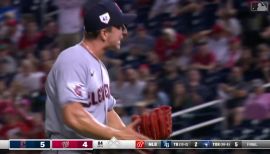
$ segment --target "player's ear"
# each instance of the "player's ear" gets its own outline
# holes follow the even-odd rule
[[[100,36],[102,40],[102,41],[106,41],[108,39],[110,31],[110,30],[106,28],[101,30],[100,31]]]

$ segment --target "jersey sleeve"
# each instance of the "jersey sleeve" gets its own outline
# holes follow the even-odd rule
[[[108,112],[112,110],[116,103],[116,100],[111,94],[108,102],[108,109],[107,110]]]
[[[69,61],[69,62],[59,64],[57,68],[54,73],[55,73],[55,79],[56,88],[57,95],[56,93],[57,98],[61,105],[63,105],[70,102],[78,102],[88,104],[89,101],[86,84],[87,86],[87,69],[83,67],[84,66],[77,63],[73,63]]]

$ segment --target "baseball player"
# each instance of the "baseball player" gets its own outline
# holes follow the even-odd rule
[[[59,55],[48,76],[46,84],[47,99],[46,104],[46,114],[45,127],[46,133],[50,139],[81,139],[85,138],[98,139],[110,139],[113,137],[120,139],[143,140],[148,138],[136,132],[132,128],[140,121],[136,121],[127,126],[122,121],[113,108],[116,102],[110,92],[110,82],[107,70],[101,60],[107,48],[119,49],[121,41],[127,33],[127,29],[124,25],[129,23],[135,19],[135,15],[122,13],[116,3],[111,0],[101,0],[95,4],[93,4],[84,11],[84,23],[85,29],[84,34],[84,38],[80,43],[65,50]],[[53,151],[47,151],[47,153],[53,153]],[[66,151],[62,153],[68,153]]]

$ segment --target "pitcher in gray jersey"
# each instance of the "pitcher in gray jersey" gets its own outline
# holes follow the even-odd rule
[[[53,139],[81,139],[85,138],[98,139],[110,139],[114,137],[118,139],[142,140],[149,138],[137,133],[132,129],[140,121],[135,121],[126,127],[113,108],[116,102],[110,92],[110,82],[107,70],[101,60],[104,54],[107,49],[120,49],[121,40],[128,33],[125,25],[131,22],[136,17],[131,14],[124,14],[113,0],[101,0],[93,4],[92,0],[84,9],[84,38],[80,43],[65,50],[59,55],[52,68],[48,76],[46,83],[46,91],[47,95],[45,128],[48,138]],[[47,153],[54,153],[54,151],[47,151]]]

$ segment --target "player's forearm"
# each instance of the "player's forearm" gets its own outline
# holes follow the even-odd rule
[[[66,125],[73,129],[77,132],[86,137],[92,138],[93,137],[101,139],[109,139],[116,135],[117,132],[118,131],[113,128],[107,126],[99,122],[90,114],[84,110],[82,106],[78,103],[72,103],[64,107],[63,112],[64,121]]]
[[[114,110],[110,111],[108,113],[108,126],[109,126],[116,129],[122,129],[126,127],[124,123],[123,123],[121,119],[118,115]]]

